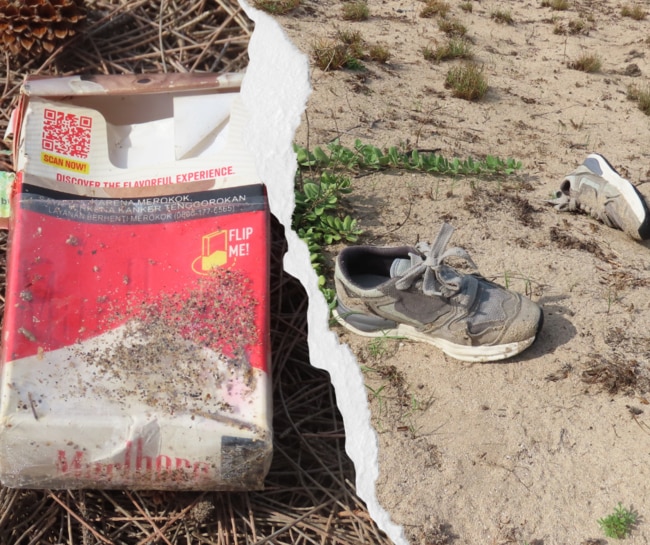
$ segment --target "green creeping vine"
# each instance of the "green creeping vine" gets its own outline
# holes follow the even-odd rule
[[[451,175],[494,175],[511,174],[522,168],[522,163],[511,158],[505,159],[490,155],[481,160],[469,158],[463,161],[457,158],[449,159],[434,153],[421,153],[416,150],[409,152],[400,152],[396,146],[391,147],[385,152],[370,144],[365,144],[356,139],[353,150],[341,145],[337,139],[327,146],[328,152],[317,146],[312,152],[298,146],[294,146],[297,156],[298,164],[301,169],[308,168],[348,169],[353,171],[374,170],[381,170],[393,168]]]
[[[303,178],[297,175],[295,186],[295,208],[293,218],[293,228],[301,239],[307,244],[310,254],[311,263],[318,276],[319,287],[324,294],[329,305],[333,307],[335,300],[335,294],[333,289],[327,287],[324,272],[325,261],[322,247],[339,242],[356,242],[362,231],[357,227],[357,222],[348,215],[342,216],[340,200],[342,196],[351,192],[351,183],[349,178],[324,170],[317,178]]]
[[[336,140],[327,146],[327,152],[318,146],[312,151],[294,144],[298,166],[295,182],[295,207],[292,226],[299,236],[308,246],[312,265],[318,276],[319,285],[331,309],[335,303],[335,291],[327,285],[325,273],[326,263],[323,248],[336,243],[355,243],[362,232],[356,220],[343,213],[342,197],[351,193],[351,180],[344,172],[378,171],[392,168],[450,175],[466,175],[483,176],[511,174],[520,169],[523,164],[512,159],[504,160],[490,155],[482,160],[469,159],[462,161],[455,158],[450,160],[432,153],[420,153],[416,150],[406,153],[393,146],[385,152],[376,147],[357,140],[353,149],[343,146]]]

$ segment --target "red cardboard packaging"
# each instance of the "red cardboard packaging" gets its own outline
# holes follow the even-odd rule
[[[238,93],[243,75],[180,75],[76,77],[26,80],[13,124],[16,183],[12,198],[0,392],[0,478],[5,486],[39,488],[127,488],[141,489],[244,490],[261,488],[270,464],[272,445],[268,328],[269,214],[265,191],[242,140],[247,118]]]

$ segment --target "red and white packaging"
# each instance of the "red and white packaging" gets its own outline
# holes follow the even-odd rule
[[[12,199],[0,393],[0,480],[8,487],[244,490],[261,489],[272,458],[271,399],[269,368],[269,214],[265,190],[242,140],[247,118],[239,97],[242,75],[184,75],[75,77],[26,80],[13,124],[16,185]]]

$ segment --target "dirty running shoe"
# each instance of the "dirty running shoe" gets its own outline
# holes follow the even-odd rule
[[[463,361],[482,362],[501,360],[518,354],[533,343],[542,325],[543,315],[540,307],[529,299],[474,274],[463,274],[445,263],[449,257],[464,259],[473,269],[477,269],[467,252],[460,248],[446,248],[454,230],[450,224],[444,224],[431,248],[398,247],[394,248],[363,246],[345,248],[337,258],[335,268],[337,304],[334,314],[339,323],[354,333],[368,337],[398,336],[433,344],[450,356]]]
[[[559,211],[569,211],[582,210],[609,226],[623,231],[638,240],[650,239],[650,214],[644,198],[630,182],[622,177],[601,154],[594,154],[588,156],[581,166],[565,177],[554,199],[550,201]]]

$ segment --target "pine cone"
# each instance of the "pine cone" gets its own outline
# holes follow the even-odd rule
[[[76,27],[86,18],[86,11],[84,5],[84,0],[0,0],[0,33],[5,49],[9,50],[14,57],[38,57],[45,53],[51,53],[58,44],[76,33]]]

